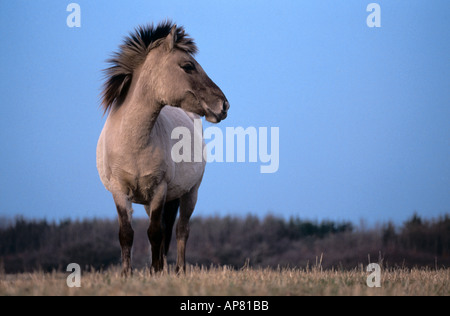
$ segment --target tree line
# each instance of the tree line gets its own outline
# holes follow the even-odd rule
[[[285,219],[274,216],[258,217],[250,215],[246,217],[194,217],[191,221],[191,231],[187,251],[187,261],[192,264],[206,265],[228,265],[235,268],[239,268],[246,264],[263,267],[303,267],[314,265],[319,257],[323,268],[351,269],[370,261],[382,263],[386,267],[448,267],[450,263],[450,216],[446,215],[435,219],[423,219],[416,214],[401,225],[397,226],[389,222],[373,228],[359,228],[349,222],[322,221],[318,222],[303,220],[296,218]],[[118,224],[116,220],[106,219],[88,219],[80,221],[66,220],[58,222],[50,222],[46,220],[31,220],[20,217],[10,221],[2,220],[0,227],[0,272],[13,273],[41,270],[45,271],[62,270],[70,263],[78,263],[85,269],[105,269],[112,265],[120,265],[120,248],[118,240]],[[135,233],[133,255],[133,267],[141,268],[149,265],[150,249],[147,237],[148,219],[133,219]],[[168,258],[168,263],[174,263],[176,259],[176,243],[173,237]]]

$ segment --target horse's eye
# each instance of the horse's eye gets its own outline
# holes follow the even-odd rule
[[[195,71],[195,67],[194,64],[193,64],[189,62],[189,63],[182,64],[180,67],[187,73],[193,73],[191,72]]]

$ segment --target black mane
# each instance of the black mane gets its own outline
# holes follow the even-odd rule
[[[104,70],[106,80],[103,86],[102,96],[102,106],[105,114],[115,105],[123,101],[130,85],[134,70],[143,63],[148,53],[154,46],[153,44],[157,41],[168,36],[174,24],[170,21],[166,21],[159,24],[156,28],[151,24],[137,27],[134,32],[129,34],[125,39],[118,52],[114,52],[112,58],[106,61],[112,66]],[[183,27],[177,27],[176,32],[176,47],[194,55],[197,51],[196,44],[185,32]]]

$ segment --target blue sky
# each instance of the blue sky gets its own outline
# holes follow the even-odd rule
[[[450,1],[377,1],[381,7],[381,28],[369,28],[366,24],[368,0],[330,1],[103,1],[19,0],[0,2],[0,96],[0,216],[10,217],[20,214],[30,217],[51,219],[97,217],[114,217],[116,213],[112,198],[99,181],[95,161],[95,146],[105,120],[99,107],[99,97],[105,61],[128,33],[138,25],[170,18],[184,28],[197,41],[200,51],[196,58],[212,79],[221,87],[231,104],[229,118],[218,127],[280,127],[280,168],[276,174],[259,174],[260,163],[208,163],[195,215],[261,215],[298,216],[302,218],[382,222],[390,220],[400,223],[416,212],[426,218],[450,213],[450,38]],[[68,28],[66,7],[72,1],[81,6],[81,28]],[[137,217],[146,215],[141,207],[135,207]]]

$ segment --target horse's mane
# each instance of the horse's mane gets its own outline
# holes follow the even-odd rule
[[[123,101],[127,93],[132,80],[134,70],[143,63],[149,51],[159,45],[159,40],[168,36],[174,24],[170,21],[166,21],[159,24],[156,28],[151,24],[144,26],[139,26],[125,38],[123,43],[119,48],[119,52],[114,52],[112,58],[107,60],[111,67],[104,70],[105,77],[105,81],[101,95],[103,112],[107,113],[114,105],[119,104]],[[183,27],[177,27],[176,32],[176,47],[185,51],[194,55],[197,51],[197,47],[193,40],[185,32]]]

